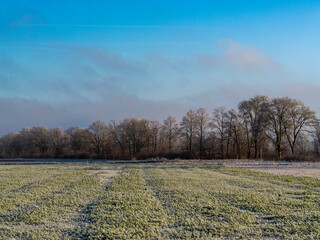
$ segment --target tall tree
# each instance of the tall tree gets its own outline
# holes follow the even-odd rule
[[[34,146],[39,150],[40,154],[42,154],[46,153],[49,147],[49,133],[48,129],[42,126],[37,126],[39,127],[33,127],[30,131],[31,140]]]
[[[315,152],[317,155],[318,157],[320,154],[320,119],[317,118],[315,121],[314,127],[312,133],[313,143]]]
[[[125,128],[126,132],[126,135],[129,141],[130,151],[132,158],[140,157],[139,156],[140,154],[149,141],[150,132],[149,127],[149,121],[146,119],[138,119],[133,118],[126,120],[126,124]]]
[[[86,129],[78,127],[71,127],[65,131],[68,134],[69,138],[69,147],[72,152],[72,154],[88,154],[90,146],[91,132],[90,132]]]
[[[315,112],[311,111],[309,107],[305,106],[303,102],[295,99],[288,99],[288,115],[287,119],[284,123],[285,132],[287,139],[289,145],[291,150],[291,153],[294,154],[295,147],[297,140],[301,134],[303,132],[307,131],[311,132],[312,127],[315,125],[316,121],[316,117]]]
[[[285,127],[286,121],[289,121],[288,117],[291,101],[290,99],[286,97],[281,97],[283,98],[274,98],[269,102],[266,114],[269,121],[267,127],[268,131],[266,135],[273,143],[276,149],[277,156],[280,160],[282,157],[282,153],[284,150],[285,138],[284,140],[285,132]]]
[[[169,155],[171,153],[173,148],[176,144],[177,138],[179,134],[179,127],[177,121],[175,117],[169,116],[165,121],[164,119],[162,130],[164,134],[167,144],[168,151]]]
[[[209,121],[210,119],[209,114],[205,108],[199,108],[196,112],[196,126],[197,134],[199,138],[199,157],[202,158],[203,158],[204,153],[204,140],[207,133],[207,131],[209,127]]]
[[[95,150],[95,152],[97,155],[101,155],[106,149],[108,134],[108,128],[106,124],[102,121],[99,120],[94,122],[89,126],[88,130],[91,134],[91,141]]]
[[[192,156],[193,152],[193,142],[196,128],[197,124],[197,117],[196,112],[191,109],[187,113],[183,118],[181,123],[180,126],[182,136],[185,138],[187,145],[187,151],[188,151],[190,156]]]
[[[125,119],[117,124],[114,120],[110,122],[109,127],[110,136],[111,140],[111,143],[113,147],[113,151],[116,152],[118,151],[115,149],[119,149],[120,154],[120,158],[125,159],[131,157],[131,145],[129,141],[129,137],[127,133],[128,132],[127,127],[128,129],[130,119]]]
[[[11,133],[4,135],[0,140],[0,144],[1,156],[4,157],[19,157],[19,155],[21,152],[21,147],[18,143],[17,145],[17,139],[19,136],[19,134],[17,133]]]
[[[215,135],[217,136],[219,142],[220,156],[221,158],[225,158],[226,157],[225,152],[225,142],[227,139],[227,132],[226,117],[227,111],[225,107],[220,107],[215,109],[214,108],[213,115],[211,121],[211,125],[213,129],[216,133]]]
[[[49,143],[54,153],[55,157],[58,157],[62,155],[65,151],[68,145],[68,136],[66,132],[61,128],[57,127],[54,128],[49,130]]]
[[[239,158],[240,159],[242,155],[242,146],[245,141],[243,129],[244,129],[241,120],[239,113],[236,110],[232,109],[226,113],[226,125],[227,127],[228,135],[231,139],[228,140],[233,144],[234,154],[235,152],[235,158]]]
[[[159,121],[155,120],[149,122],[150,136],[150,143],[152,155],[155,155],[157,153],[159,140],[161,127],[161,123]]]
[[[259,95],[247,100],[240,102],[238,106],[239,112],[244,121],[245,128],[248,132],[247,136],[248,158],[250,158],[251,143],[253,143],[254,153],[254,158],[257,158],[260,151],[259,150],[262,141],[265,136],[265,129],[267,122],[266,112],[268,104],[269,98],[266,96],[261,96]]]

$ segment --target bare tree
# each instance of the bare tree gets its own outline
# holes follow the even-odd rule
[[[243,101],[239,103],[238,108],[241,115],[244,121],[244,126],[247,133],[247,138],[248,158],[250,158],[251,143],[253,143],[254,151],[254,158],[257,158],[260,151],[259,150],[262,141],[265,136],[264,132],[267,122],[266,112],[268,104],[269,98],[266,96],[262,96],[258,95],[248,100]]]
[[[113,119],[109,124],[109,130],[111,142],[111,144],[113,148],[113,153],[117,154],[118,150],[120,154],[119,158],[128,158],[130,154],[129,153],[131,146],[129,141],[129,137],[127,133],[128,131],[129,119],[126,119],[122,121],[118,123],[117,123]]]
[[[19,143],[17,142],[19,135],[18,133],[10,133],[3,136],[0,141],[1,152],[1,156],[2,155],[6,157],[19,157],[19,156],[21,152],[21,147]]]
[[[35,147],[39,149],[40,154],[44,154],[48,150],[49,146],[49,132],[47,128],[40,126],[38,127],[33,127],[30,131],[31,141]]]
[[[196,126],[197,134],[199,138],[199,157],[201,158],[203,157],[204,143],[205,138],[209,127],[209,121],[210,119],[209,114],[205,108],[199,108],[196,112]]]
[[[231,139],[228,140],[230,141],[233,146],[235,157],[240,159],[243,154],[242,153],[242,147],[244,144],[246,140],[243,125],[243,123],[239,114],[236,110],[232,109],[226,113],[226,123],[228,134],[228,135]]]
[[[312,132],[313,143],[315,152],[318,157],[320,154],[320,120],[318,119],[316,119],[314,124],[314,128]]]
[[[282,153],[284,150],[285,138],[284,140],[285,132],[285,127],[286,121],[289,121],[288,117],[289,109],[291,102],[290,98],[285,97],[283,98],[274,98],[270,101],[268,105],[267,116],[269,121],[267,127],[268,131],[267,133],[267,137],[272,141],[275,146],[277,154],[277,157],[281,159],[282,157]]]
[[[19,135],[20,137],[23,150],[23,154],[24,156],[28,156],[32,154],[33,149],[33,145],[31,132],[31,128],[24,128],[20,131]]]
[[[102,121],[98,120],[100,121],[96,121],[91,124],[88,129],[91,134],[91,140],[95,150],[95,153],[98,155],[102,154],[106,149],[108,133],[108,128],[106,124]]]
[[[133,118],[125,119],[119,122],[112,121],[107,125],[101,121],[94,122],[86,129],[78,127],[72,127],[65,131],[61,128],[48,129],[44,127],[23,128],[19,133],[11,133],[0,137],[0,157],[57,157],[61,156],[76,157],[103,157],[111,157],[119,159],[133,159],[141,157],[156,157],[170,154],[178,157],[225,158],[261,157],[264,151],[264,157],[281,158],[286,154],[306,154],[311,152],[311,138],[313,146],[313,153],[320,156],[320,124],[316,117],[314,112],[300,101],[286,97],[274,98],[270,100],[265,96],[256,96],[239,103],[238,111],[233,109],[229,111],[222,107],[214,109],[211,120],[205,108],[200,108],[195,111],[189,110],[183,118],[179,126],[175,118],[170,116],[161,124],[158,120],[137,119]]]
[[[149,122],[150,136],[150,142],[152,155],[155,155],[157,153],[159,140],[161,127],[161,123],[159,121],[155,120]]]
[[[162,131],[164,134],[167,144],[169,154],[171,153],[173,148],[176,144],[177,138],[179,134],[179,127],[175,117],[169,116],[163,123]]]
[[[68,145],[68,135],[62,128],[56,127],[49,131],[49,143],[51,146],[54,153],[55,157],[60,156],[64,153]]]
[[[88,153],[89,149],[91,134],[88,130],[83,128],[77,127],[71,127],[65,131],[68,134],[69,138],[69,147],[71,151],[72,149],[73,154],[77,154],[79,153],[83,154]]]
[[[149,128],[149,121],[145,119],[141,119],[141,120],[133,118],[126,120],[125,121],[125,131],[127,138],[129,142],[129,146],[130,152],[132,157],[135,158],[139,156],[142,150],[147,144],[149,140],[150,133]]]
[[[192,110],[189,110],[185,116],[184,116],[180,125],[180,132],[185,139],[187,144],[187,149],[190,155],[191,156],[192,156],[193,150],[193,142],[196,128],[197,124],[197,119],[196,112]]]
[[[225,158],[225,142],[227,139],[227,134],[226,129],[227,131],[226,119],[227,121],[226,117],[227,111],[225,107],[220,107],[213,110],[213,116],[211,120],[211,125],[213,129],[216,133],[215,135],[217,136],[219,142],[219,146],[221,158]]]
[[[291,150],[291,153],[294,154],[295,146],[300,134],[307,131],[310,133],[312,128],[315,124],[316,120],[315,112],[311,111],[310,108],[305,106],[303,102],[295,99],[288,99],[288,116],[285,122],[284,123],[285,132],[287,139],[289,145]]]
[[[312,148],[313,148],[310,136],[307,132],[302,131],[298,136],[295,143],[295,151],[294,153],[299,155],[302,156],[306,156],[307,154],[312,152]]]

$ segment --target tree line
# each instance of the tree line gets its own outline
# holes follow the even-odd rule
[[[179,123],[175,117],[170,116],[162,122],[155,120],[129,118],[118,122],[114,120],[108,123],[99,120],[92,123],[88,128],[72,127],[65,130],[58,127],[51,129],[41,126],[23,129],[17,133],[10,133],[0,138],[0,158],[80,158],[127,159],[137,159],[161,157],[172,158],[223,159],[255,159],[260,158],[273,159],[292,158],[309,156],[316,157],[320,155],[320,125],[315,113],[300,100],[284,97],[271,98],[259,95],[247,100],[241,101],[236,109],[228,109],[220,106],[209,113],[204,107],[196,110],[189,110]]]

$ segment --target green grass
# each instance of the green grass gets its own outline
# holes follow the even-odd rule
[[[258,239],[262,238],[273,239],[320,239],[320,180],[306,177],[278,176],[241,169],[196,165],[92,165],[67,165],[17,166],[0,166],[0,239]],[[109,169],[114,169],[118,173],[111,182],[100,180]]]
[[[101,197],[89,210],[89,220],[92,224],[89,225],[85,231],[85,235],[90,239],[113,239],[117,238],[126,239],[141,238],[154,239],[158,239],[162,237],[162,230],[167,228],[168,224],[168,217],[159,201],[150,189],[142,175],[141,169],[133,169],[129,168],[124,170],[120,176],[116,177]]]

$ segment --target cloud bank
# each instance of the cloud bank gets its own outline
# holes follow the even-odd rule
[[[113,119],[118,120],[128,117],[146,118],[164,120],[169,114],[181,118],[189,108],[206,107],[210,112],[218,106],[236,107],[238,102],[258,94],[263,94],[271,97],[278,96],[287,96],[303,100],[315,110],[320,111],[316,103],[320,101],[319,93],[320,87],[315,85],[306,84],[289,71],[285,71],[276,61],[262,51],[230,40],[221,40],[213,47],[211,52],[187,56],[170,56],[157,52],[150,52],[137,56],[126,55],[97,46],[91,47],[58,43],[50,43],[43,45],[41,49],[33,49],[38,46],[33,44],[24,45],[24,59],[20,59],[10,54],[2,54],[0,58],[0,135],[26,127],[41,125],[51,127],[60,126],[65,128],[76,125],[86,127],[93,121],[98,120],[109,121]]]

